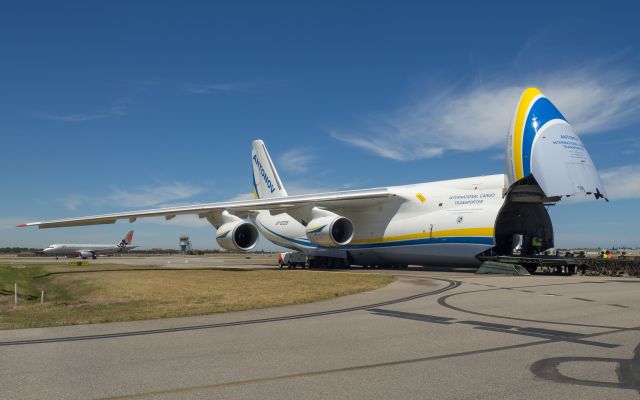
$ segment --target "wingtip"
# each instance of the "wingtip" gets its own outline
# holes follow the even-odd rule
[[[23,224],[19,224],[15,226],[17,227],[27,227],[28,225],[24,223]]]

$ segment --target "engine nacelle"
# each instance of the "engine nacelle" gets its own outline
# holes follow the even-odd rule
[[[252,249],[257,243],[259,236],[257,228],[253,224],[240,220],[226,223],[219,227],[216,234],[216,240],[219,246],[227,250],[238,250],[247,251]]]
[[[95,258],[95,256],[93,252],[89,251],[80,251],[79,254],[79,256],[83,259],[91,258]]]
[[[306,233],[307,238],[313,243],[321,246],[334,247],[348,244],[352,240],[354,231],[353,223],[347,218],[335,214],[317,218],[310,221],[307,226]]]

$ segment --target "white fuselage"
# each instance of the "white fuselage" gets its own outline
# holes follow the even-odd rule
[[[359,208],[344,208],[332,210],[351,220],[354,226],[354,239],[347,245],[335,247],[325,247],[314,244],[307,238],[305,226],[287,213],[271,215],[270,211],[261,211],[253,216],[253,222],[265,237],[276,244],[314,256],[338,256],[348,254],[355,264],[368,265],[403,264],[436,265],[440,264],[459,265],[478,265],[477,255],[495,246],[494,229],[499,212],[505,201],[503,197],[504,175],[493,175],[401,186],[389,187],[390,198]]]
[[[128,250],[131,246],[122,247],[117,245],[112,244],[108,245],[104,244],[53,244],[42,250],[44,253],[59,256],[78,256],[84,258],[100,255],[113,254]]]

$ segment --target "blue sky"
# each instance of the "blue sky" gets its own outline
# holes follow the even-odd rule
[[[179,217],[169,222],[150,220],[104,226],[42,230],[13,228],[21,222],[235,198],[251,193],[250,142],[256,138],[264,139],[290,193],[395,185],[503,172],[503,147],[509,123],[521,89],[537,85],[574,125],[603,176],[612,202],[583,202],[552,207],[557,246],[640,246],[640,141],[640,76],[638,2],[544,2],[528,3],[369,1],[249,2],[122,2],[104,1],[50,2],[20,1],[0,5],[0,130],[2,139],[0,217],[0,246],[44,246],[53,242],[115,242],[131,227],[136,230],[136,243],[145,247],[176,247],[179,234],[188,233],[197,248],[216,248],[213,227],[190,217]]]

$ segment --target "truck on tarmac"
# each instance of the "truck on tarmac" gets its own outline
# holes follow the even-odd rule
[[[301,252],[282,252],[284,253],[279,253],[278,258],[278,263],[282,269],[285,265],[289,268],[294,268],[299,266],[304,268],[306,266],[307,258],[305,254]]]

